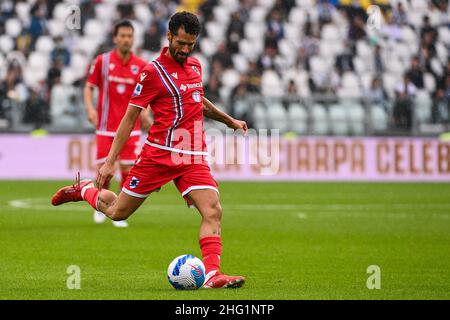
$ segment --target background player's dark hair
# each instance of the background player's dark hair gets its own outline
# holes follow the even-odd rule
[[[198,36],[200,32],[200,27],[201,29],[200,23],[196,15],[185,11],[181,11],[183,12],[178,12],[174,14],[171,18],[169,22],[169,29],[172,35],[177,35],[178,31],[180,27],[184,27],[185,32],[192,35]]]
[[[116,36],[117,36],[118,32],[121,27],[128,27],[132,29],[134,32],[134,28],[132,24],[129,20],[122,20],[120,21],[114,25],[114,30],[113,35]]]

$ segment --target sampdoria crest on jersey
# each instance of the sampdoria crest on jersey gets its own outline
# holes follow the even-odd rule
[[[200,92],[196,90],[196,91],[193,92],[192,95],[193,100],[197,102],[201,102],[201,96]]]
[[[132,189],[136,188],[138,185],[140,181],[139,179],[133,176],[131,180],[130,179],[129,187]]]
[[[196,66],[192,66],[192,68],[199,76],[200,74],[200,72]]]
[[[139,96],[141,93],[143,86],[142,84],[138,83],[136,86],[132,96],[135,97],[135,96]]]
[[[137,75],[139,71],[139,67],[136,65],[131,65],[131,66],[130,68],[132,73],[136,75],[136,73]]]

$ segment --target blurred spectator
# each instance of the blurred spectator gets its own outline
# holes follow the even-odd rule
[[[10,0],[4,0],[0,2],[0,23],[2,23],[6,22],[6,20],[14,16],[14,8],[15,4],[14,1]]]
[[[382,54],[381,46],[377,45],[376,44],[374,51],[374,65],[375,73],[378,75],[382,74],[385,70],[385,66],[384,61]]]
[[[207,1],[203,1],[199,7],[199,13],[203,18],[203,20],[204,22],[209,21],[213,18],[213,15],[214,11],[213,10],[216,5],[218,5],[219,0],[205,0]]]
[[[283,24],[282,15],[280,11],[276,9],[273,9],[269,14],[269,16],[267,20],[267,33],[272,36],[270,37],[276,40],[277,42],[284,37],[284,28]]]
[[[315,30],[308,36],[304,35],[303,41],[301,41],[300,46],[298,50],[297,59],[296,65],[302,69],[306,69],[306,70],[310,71],[310,59],[311,57],[319,54],[319,49],[320,39],[318,34]]]
[[[424,86],[424,82],[423,78],[424,74],[419,62],[419,58],[414,56],[411,60],[411,64],[410,69],[406,72],[408,76],[411,81],[417,88],[422,89]]]
[[[159,28],[159,24],[155,21],[153,21],[144,36],[143,50],[147,50],[153,52],[159,52],[161,49],[161,32]]]
[[[275,48],[270,46],[265,48],[263,53],[260,57],[257,63],[259,70],[261,70],[261,74],[264,70],[272,70],[276,71],[280,76],[282,72],[280,57],[278,55],[278,50]]]
[[[282,102],[285,109],[288,109],[289,105],[294,101],[297,101],[299,96],[296,83],[295,82],[293,79],[290,79],[287,85],[286,91],[286,95],[283,97]]]
[[[364,96],[369,105],[379,105],[383,106],[384,110],[387,112],[389,112],[388,104],[389,98],[387,93],[383,85],[381,78],[375,77],[372,81],[369,89],[365,94]]]
[[[431,119],[432,123],[450,123],[450,85],[447,89],[447,94],[443,88],[438,88],[434,96],[432,108]],[[450,80],[450,77],[446,77],[449,78]]]
[[[393,41],[397,41],[401,40],[402,36],[401,28],[396,24],[394,22],[392,14],[387,14],[386,19],[386,23],[382,25],[381,31],[382,35],[388,39],[386,40]]]
[[[29,32],[31,36],[31,48],[34,49],[35,41],[36,43],[37,38],[46,32],[46,7],[40,4],[42,3],[38,2],[32,7],[31,12],[31,20],[29,28]]]
[[[23,119],[23,122],[29,124],[33,124],[35,129],[41,128],[45,124],[50,123],[49,110],[49,106],[47,102],[40,95],[38,90],[32,89],[30,93],[29,99],[25,102],[25,111]]]
[[[218,76],[214,75],[214,76],[209,77],[208,83],[205,85],[204,90],[204,94],[208,99],[214,103],[216,103],[220,104],[222,101],[220,94],[220,91],[221,83]]]
[[[411,129],[412,121],[412,107],[414,102],[414,98],[417,90],[407,74],[404,74],[402,81],[396,85],[395,90],[395,96],[396,96],[393,113],[395,125],[399,128]]]
[[[54,42],[55,46],[50,55],[51,57],[51,61],[53,62],[57,62],[55,61],[60,60],[64,66],[66,66],[70,65],[71,56],[70,52],[67,48],[64,43],[64,40],[62,36],[57,36],[59,37],[56,37]]]
[[[248,83],[247,90],[252,93],[260,93],[261,83],[261,78],[262,76],[261,71],[258,67],[257,63],[254,61],[249,61],[247,73],[247,79]]]
[[[366,37],[365,24],[364,20],[358,15],[351,20],[351,23],[348,32],[348,39],[352,41],[353,42],[364,39]]]
[[[335,62],[335,66],[337,70],[339,75],[342,76],[343,73],[349,71],[354,71],[353,58],[353,54],[351,50],[350,44],[346,40],[344,51],[340,54],[336,56]]]
[[[52,88],[55,84],[60,82],[62,72],[64,64],[61,58],[57,58],[57,59],[53,61],[52,65],[49,69],[47,75],[47,87],[49,91],[50,93],[52,89]]]
[[[403,3],[398,1],[397,6],[393,11],[392,16],[393,14],[393,23],[399,26],[402,26],[407,24],[408,22],[407,14],[403,6]]]
[[[23,80],[22,75],[22,70],[19,63],[14,59],[9,66],[6,73],[4,89],[7,98],[15,102],[21,103],[25,101],[28,97],[28,89]]]
[[[282,20],[286,20],[287,19],[292,8],[296,6],[296,0],[276,0],[274,6],[273,4],[272,10],[276,10],[279,11],[282,17]]]
[[[330,23],[332,20],[332,15],[334,8],[332,4],[327,0],[320,0],[317,5],[318,15],[319,26],[319,30],[321,30],[324,25]]]
[[[232,89],[231,96],[231,100],[230,107],[231,105],[230,115],[235,118],[244,120],[250,128],[254,127],[252,118],[250,117],[251,111],[250,105],[248,99],[248,79],[245,75],[241,75],[240,81],[236,87]]]
[[[120,17],[121,20],[133,20],[137,17],[135,17],[133,3],[125,1],[122,1],[122,3],[119,3],[118,7],[117,7]]]
[[[227,51],[226,44],[223,42],[221,42],[218,47],[216,53],[212,56],[211,61],[213,63],[217,61],[217,62],[221,64],[222,68],[225,69],[232,68],[233,66],[233,62],[230,55]]]
[[[429,16],[427,15],[426,14],[423,18],[422,26],[420,30],[420,40],[422,41],[424,37],[425,34],[432,34],[432,37],[433,41],[436,41],[438,33],[437,32],[436,28],[435,28],[431,25]]]
[[[232,13],[230,22],[227,29],[226,33],[227,45],[227,49],[230,54],[235,54],[239,52],[239,44],[240,40],[244,37],[244,24],[241,20],[241,14],[237,11]]]

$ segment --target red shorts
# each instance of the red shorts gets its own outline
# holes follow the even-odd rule
[[[158,191],[161,187],[171,181],[174,181],[175,185],[190,206],[191,204],[187,196],[190,191],[202,189],[211,189],[218,192],[218,185],[212,175],[204,156],[194,156],[183,154],[183,155],[169,151],[164,150],[145,144],[133,167],[127,177],[122,189],[123,192],[134,197],[144,198],[154,191]]]
[[[141,144],[140,140],[140,136],[131,136],[127,141],[124,147],[119,155],[119,163],[126,165],[133,165],[139,153]],[[96,138],[97,153],[96,158],[96,162],[99,164],[104,163],[108,155],[113,142],[114,137],[97,135]]]

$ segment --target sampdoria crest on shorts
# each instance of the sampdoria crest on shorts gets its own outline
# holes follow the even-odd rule
[[[138,185],[140,181],[139,179],[133,176],[130,181],[129,186],[132,189],[136,188]]]

